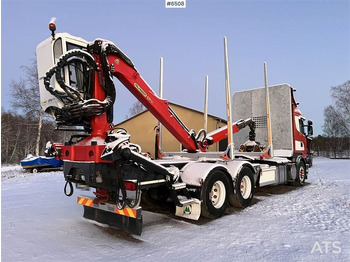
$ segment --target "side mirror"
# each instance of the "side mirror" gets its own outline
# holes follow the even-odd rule
[[[313,124],[312,120],[308,120],[308,126],[307,124],[308,132],[308,136],[312,136],[313,134]]]

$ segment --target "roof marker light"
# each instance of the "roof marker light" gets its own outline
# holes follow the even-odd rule
[[[52,37],[52,40],[56,39],[55,38],[55,33],[56,27],[55,22],[56,18],[54,17],[52,18],[51,19],[49,25],[49,29],[50,29]]]

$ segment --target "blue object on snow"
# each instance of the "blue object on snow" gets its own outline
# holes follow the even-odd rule
[[[63,166],[63,162],[62,160],[58,160],[54,157],[49,157],[41,156],[37,157],[30,155],[27,156],[27,157],[20,162],[21,166],[25,169],[30,168],[36,168],[41,167],[54,168]]]

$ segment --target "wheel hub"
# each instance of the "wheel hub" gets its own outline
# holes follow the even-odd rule
[[[209,198],[215,208],[221,208],[225,201],[226,194],[226,190],[224,185],[223,182],[219,181],[216,181],[213,186],[211,190]]]
[[[302,168],[300,168],[299,175],[300,181],[303,181],[304,177],[304,169]]]
[[[244,199],[248,199],[251,193],[252,185],[250,180],[248,176],[244,176],[241,181],[240,187],[240,191],[242,196]]]

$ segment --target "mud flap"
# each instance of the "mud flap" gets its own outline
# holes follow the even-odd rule
[[[87,206],[84,205],[84,213],[83,217],[87,219],[95,221],[99,223],[105,224],[113,228],[120,229],[121,229],[129,233],[136,235],[141,235],[142,231],[142,215],[138,218],[134,218],[117,214],[103,210]]]
[[[181,217],[182,217],[193,220],[198,220],[200,216],[201,212],[201,201],[197,199],[192,199],[188,201],[186,201],[180,200],[180,203],[184,205],[182,207],[176,206],[176,211],[175,215]]]

